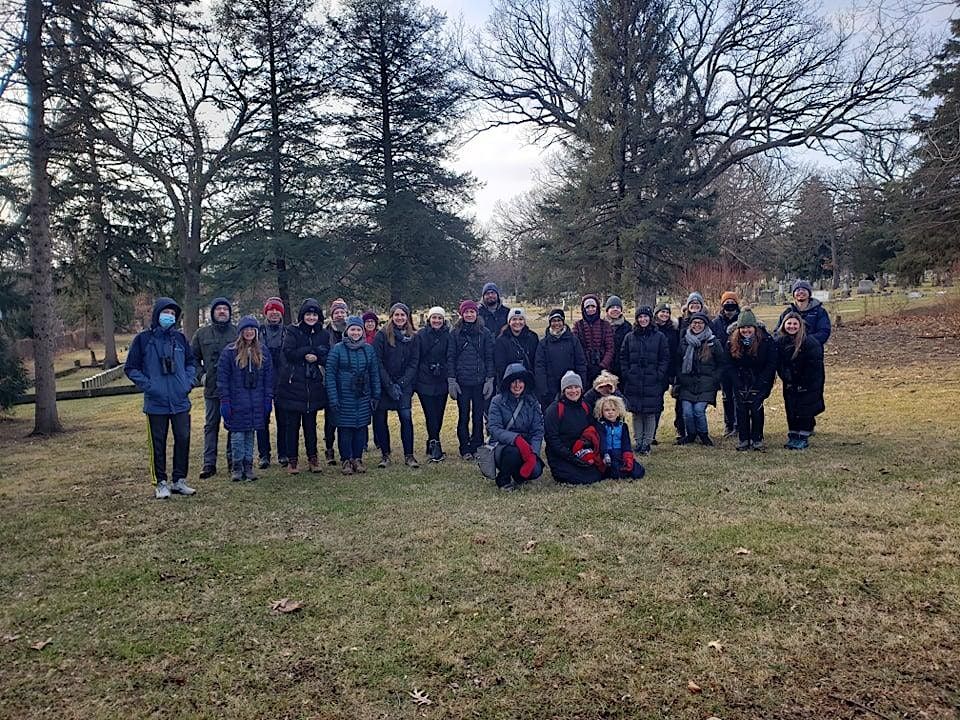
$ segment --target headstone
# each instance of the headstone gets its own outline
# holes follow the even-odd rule
[[[874,282],[870,280],[864,279],[859,282],[857,290],[857,294],[873,294],[874,290]]]
[[[830,291],[826,290],[815,290],[812,294],[813,298],[821,302],[826,302],[830,300]]]
[[[759,302],[762,304],[766,304],[771,305],[775,304],[777,293],[774,289],[763,289],[759,291]]]
[[[908,298],[911,299],[918,299],[923,297],[923,293],[918,291],[912,291],[908,293]]]

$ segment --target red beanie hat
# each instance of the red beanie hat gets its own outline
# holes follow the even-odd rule
[[[280,298],[276,297],[271,297],[267,299],[263,308],[263,314],[266,315],[270,310],[275,310],[284,315],[285,308]]]
[[[467,299],[461,302],[458,309],[459,315],[460,313],[461,317],[466,310],[471,310],[478,311],[479,309],[477,303],[472,300]]]

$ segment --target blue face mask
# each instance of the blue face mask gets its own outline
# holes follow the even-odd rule
[[[174,315],[164,313],[159,315],[158,321],[160,326],[164,329],[168,329],[172,327],[175,323],[176,319],[175,315]]]
[[[753,344],[754,337],[752,336],[741,336],[740,338],[742,345],[748,347]]]

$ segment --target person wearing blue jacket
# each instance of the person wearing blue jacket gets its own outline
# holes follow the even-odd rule
[[[375,349],[365,341],[364,321],[359,316],[349,316],[346,322],[342,340],[333,347],[327,357],[324,380],[328,399],[328,408],[332,409],[336,418],[336,433],[342,464],[342,473],[346,475],[367,472],[361,459],[367,444],[367,429],[381,395],[380,368]]]
[[[816,340],[824,347],[828,341],[832,330],[831,320],[827,311],[820,301],[812,297],[813,286],[806,280],[798,279],[793,284],[791,290],[794,300],[781,314],[777,324],[778,328],[782,326],[784,321],[789,313],[794,312],[800,316],[806,327],[806,337],[810,337]]]
[[[491,400],[488,418],[488,428],[491,442],[497,443],[494,454],[497,470],[496,483],[499,489],[511,491],[524,482],[541,477],[543,470],[543,463],[539,456],[544,437],[544,421],[539,401],[536,395],[533,374],[521,363],[513,363],[506,368],[500,386],[500,393]]]
[[[270,353],[263,346],[258,337],[259,324],[254,316],[245,316],[238,322],[238,339],[220,353],[217,370],[217,386],[220,399],[220,411],[226,427],[232,434],[231,451],[232,455],[231,480],[236,481],[257,479],[253,467],[253,450],[255,433],[265,427],[271,414],[274,391],[273,366]]]
[[[150,328],[139,333],[134,339],[129,349],[124,369],[125,374],[144,393],[143,412],[147,415],[150,456],[150,470],[157,499],[169,499],[172,494],[193,495],[196,491],[185,483],[188,470],[191,403],[189,397],[195,375],[194,357],[186,338],[175,326],[183,311],[172,298],[160,297],[154,303]],[[167,435],[171,427],[173,432],[173,458],[172,483],[168,483],[166,460]]]

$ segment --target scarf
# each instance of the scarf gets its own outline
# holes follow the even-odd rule
[[[394,323],[393,328],[394,338],[398,340],[402,343],[409,343],[414,339],[415,335],[407,335],[405,330],[406,326],[403,328],[398,328]]]
[[[681,373],[688,374],[692,372],[694,359],[694,355],[701,347],[704,343],[708,343],[715,338],[709,326],[706,326],[702,332],[698,335],[694,335],[689,327],[686,329],[685,338],[687,344],[682,362]]]
[[[345,333],[341,342],[350,350],[357,350],[363,348],[367,343],[365,337],[362,337],[355,341],[350,339]]]

